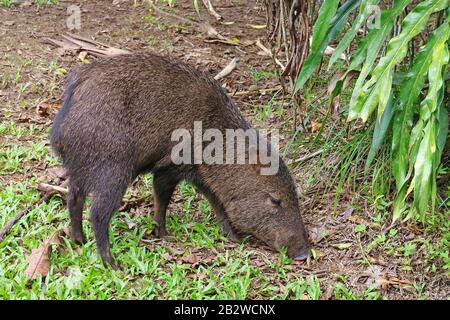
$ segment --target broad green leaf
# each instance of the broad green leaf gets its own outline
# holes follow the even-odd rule
[[[450,110],[447,110],[443,101],[444,91],[444,87],[442,87],[440,91],[439,105],[440,105],[438,114],[439,114],[438,120],[439,122],[439,132],[437,138],[437,142],[438,150],[439,150],[441,154],[443,150],[446,143],[449,128],[448,117]]]
[[[425,98],[421,103],[420,114],[420,118],[425,121],[426,121],[430,118],[431,114],[436,112],[437,107],[438,103],[438,93],[442,86],[443,86],[442,69],[448,62],[449,58],[448,48],[446,43],[442,42],[436,44],[434,48],[432,58],[432,62],[428,71],[429,87],[428,92]]]
[[[393,95],[391,92],[387,105],[383,114],[381,118],[376,120],[372,143],[366,162],[365,169],[366,173],[369,168],[385,137],[391,121],[394,111]]]
[[[322,58],[324,50],[325,50],[329,42],[339,35],[346,23],[349,13],[355,9],[359,4],[362,0],[348,0],[339,8],[336,14],[331,21],[329,25],[329,29],[324,38],[315,50],[311,47],[310,53],[306,59],[301,69],[296,81],[293,92],[294,94],[300,90],[308,79],[309,79],[319,64]]]
[[[434,212],[435,205],[435,201],[437,198],[437,173],[442,154],[445,144],[448,132],[448,111],[445,107],[443,101],[444,93],[444,87],[442,87],[439,92],[438,103],[438,121],[437,146],[437,151],[435,154],[433,175],[432,176],[432,189],[431,194],[432,204],[431,206]]]
[[[352,57],[349,69],[356,70],[360,64],[364,62],[363,66],[354,88],[350,103],[348,120],[354,120],[359,116],[363,105],[361,104],[355,104],[361,92],[361,89],[367,77],[372,70],[373,65],[384,42],[384,41],[391,31],[398,15],[402,13],[406,5],[408,5],[411,0],[399,0],[394,3],[392,8],[381,13],[381,29],[372,29],[369,33],[363,40],[359,42],[356,52]]]
[[[433,34],[427,43],[414,59],[412,66],[402,84],[397,102],[396,112],[394,116],[393,125],[392,154],[392,169],[398,190],[402,189],[404,184],[408,178],[406,174],[408,163],[408,159],[410,158],[409,151],[411,147],[414,143],[414,139],[410,139],[414,113],[414,106],[424,85],[426,74],[429,68],[431,62],[434,47],[445,43],[450,35],[450,29],[448,23],[448,18]]]
[[[318,14],[317,19],[313,27],[311,46],[310,50],[314,51],[318,50],[325,37],[330,26],[331,21],[336,12],[337,8],[339,4],[339,0],[325,0],[319,10]]]
[[[414,205],[417,211],[423,218],[429,203],[433,189],[433,178],[437,169],[436,159],[440,157],[437,147],[437,139],[439,132],[439,123],[437,117],[440,116],[437,111],[439,100],[439,92],[443,84],[443,67],[449,62],[449,52],[446,42],[436,46],[433,49],[432,61],[428,73],[429,83],[429,87],[427,95],[421,103],[420,114],[421,121],[427,122],[423,139],[420,145],[414,167],[415,180],[414,191]]]
[[[435,133],[434,116],[433,121],[429,121],[425,129],[425,134],[419,148],[415,164],[414,204],[417,211],[421,214],[425,212],[427,208],[431,194],[431,180],[433,168],[433,163],[434,153],[436,152]]]
[[[370,79],[363,86],[361,91],[356,99],[355,106],[350,109],[360,110],[358,116],[365,122],[378,105],[378,114],[379,118],[383,114],[391,88],[393,72],[393,68],[402,61],[406,55],[409,41],[424,29],[431,14],[444,9],[448,7],[448,0],[427,0],[417,5],[404,19],[402,25],[402,32],[397,36],[391,39],[388,44],[386,55],[382,57],[373,71]]]
[[[197,14],[198,15],[200,15],[200,7],[198,1],[200,0],[193,0],[194,7]]]
[[[355,37],[359,29],[364,22],[371,14],[372,6],[378,4],[379,0],[369,0],[367,1],[365,0],[361,3],[358,16],[354,20],[351,27],[340,41],[337,47],[333,53],[331,57],[328,65],[328,69],[333,65],[342,54],[349,46],[351,42]]]

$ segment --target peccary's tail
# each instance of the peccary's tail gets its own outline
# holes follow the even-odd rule
[[[72,98],[74,90],[77,84],[78,76],[76,72],[72,71],[68,76],[66,80],[65,91],[63,99],[63,103],[62,107],[57,114],[55,118],[51,129],[50,142],[54,150],[59,156],[63,156],[63,147],[61,139],[62,135],[61,129],[61,125],[64,121],[69,112],[72,105]]]

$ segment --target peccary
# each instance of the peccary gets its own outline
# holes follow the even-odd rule
[[[92,195],[91,219],[97,243],[98,252],[105,263],[117,267],[111,255],[108,235],[111,216],[118,208],[128,185],[142,172],[153,172],[153,190],[156,226],[154,232],[159,238],[166,235],[166,210],[176,185],[183,180],[189,181],[208,199],[224,232],[234,239],[238,239],[244,235],[252,235],[277,250],[285,246],[290,257],[303,260],[308,256],[307,234],[298,208],[298,198],[293,180],[284,162],[280,158],[278,172],[274,175],[260,175],[261,164],[174,164],[171,160],[171,150],[176,142],[171,140],[171,133],[178,128],[192,129],[194,121],[202,121],[203,128],[232,129],[247,129],[252,127],[241,115],[238,109],[219,83],[205,74],[181,62],[151,53],[140,53],[107,58],[82,66],[71,72],[67,78],[63,106],[55,118],[50,139],[52,147],[61,158],[70,178],[67,202],[71,220],[71,237],[80,244],[86,241],[82,228],[82,213],[86,195]]]

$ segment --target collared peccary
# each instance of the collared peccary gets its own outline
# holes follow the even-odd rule
[[[77,242],[82,243],[86,241],[82,231],[82,211],[86,196],[92,195],[91,219],[97,243],[98,251],[104,262],[116,267],[110,252],[108,233],[111,216],[118,207],[127,187],[141,172],[153,172],[153,190],[156,228],[155,233],[160,237],[166,235],[166,210],[176,185],[182,180],[190,181],[209,201],[224,231],[234,239],[247,235],[252,235],[276,249],[286,247],[289,256],[304,260],[308,254],[307,234],[298,207],[298,198],[293,180],[284,162],[280,158],[278,172],[273,175],[260,175],[261,163],[251,164],[174,164],[171,158],[171,151],[176,142],[172,141],[171,134],[175,129],[184,128],[192,130],[194,121],[202,121],[202,128],[231,129],[248,129],[252,126],[242,117],[238,109],[219,83],[203,73],[181,62],[151,53],[141,53],[111,57],[83,66],[71,72],[67,79],[63,105],[54,121],[51,134],[51,146],[61,158],[70,178],[67,202],[71,220],[71,236]]]

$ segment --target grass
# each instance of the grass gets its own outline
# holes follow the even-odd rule
[[[248,65],[248,68],[250,72],[252,78],[255,83],[256,83],[259,81],[264,79],[277,78],[277,76],[276,72],[263,70],[258,69],[251,65]]]
[[[117,212],[111,224],[111,242],[113,246],[113,254],[122,267],[122,271],[113,271],[103,266],[97,253],[91,227],[86,221],[84,228],[89,240],[85,246],[76,245],[66,235],[62,239],[62,245],[51,250],[51,268],[47,276],[29,282],[25,275],[28,255],[59,229],[68,227],[68,213],[63,199],[57,195],[48,203],[35,208],[14,227],[0,246],[0,299],[132,299],[247,299],[251,298],[272,299],[318,299],[323,296],[321,280],[315,276],[303,277],[297,275],[291,259],[282,251],[275,260],[262,258],[260,251],[255,250],[246,242],[236,245],[231,243],[222,235],[207,201],[197,194],[193,186],[183,182],[179,187],[179,196],[181,200],[172,205],[168,218],[168,229],[172,236],[163,241],[156,240],[151,233],[154,225],[149,206],[145,204],[128,212]],[[57,164],[56,159],[50,155],[47,145],[31,141],[26,141],[20,144],[5,144],[0,155],[1,174],[31,174],[31,178],[0,185],[0,205],[3,209],[0,219],[1,226],[27,205],[36,201],[38,197],[35,187],[41,175],[33,173],[32,167],[38,163]],[[448,223],[443,225],[441,221],[430,221],[428,225],[431,231],[434,225],[446,232],[440,242],[436,243],[425,237],[411,241],[403,242],[396,227],[365,241],[364,250],[367,255],[374,256],[379,251],[400,259],[404,272],[411,272],[411,264],[420,252],[430,273],[449,269],[448,245],[449,241]],[[341,279],[333,285],[332,296],[336,299],[381,299],[381,292],[375,284],[360,292],[351,288],[345,280]],[[33,128],[25,128],[12,121],[0,123],[0,131],[6,138],[30,140],[35,135],[42,137],[47,132]],[[127,202],[143,197],[151,199],[152,175],[145,175],[133,184],[125,196]],[[357,224],[353,233],[362,239],[371,237],[365,224]],[[420,298],[427,298],[424,294],[425,283],[414,282],[412,288]],[[188,259],[193,253],[199,257],[200,264],[191,264]]]
[[[59,0],[36,0],[35,2],[38,7],[42,7],[55,5],[59,3]],[[15,2],[14,0],[0,0],[0,6],[8,7],[12,6]]]
[[[252,298],[275,299],[295,298],[299,296],[315,299],[320,297],[320,285],[317,278],[306,278],[292,275],[295,268],[284,252],[276,259],[268,260],[245,242],[234,245],[221,233],[208,202],[197,193],[191,184],[185,183],[179,184],[179,196],[182,200],[171,207],[167,223],[168,229],[172,236],[163,241],[156,240],[152,234],[154,224],[150,208],[152,175],[144,175],[137,180],[127,192],[124,199],[131,202],[142,197],[149,199],[146,203],[127,212],[117,212],[111,224],[111,234],[112,252],[123,270],[113,271],[103,265],[97,253],[95,241],[87,217],[90,202],[88,200],[85,216],[84,230],[89,240],[85,246],[76,245],[67,235],[62,237],[60,246],[52,248],[50,257],[51,265],[48,275],[29,281],[24,273],[28,265],[27,259],[33,249],[37,249],[57,231],[68,227],[69,219],[64,199],[55,195],[50,201],[35,208],[17,223],[0,244],[0,299],[111,299],[245,299]],[[40,197],[35,187],[42,179],[43,171],[33,169],[40,164],[51,166],[58,165],[58,160],[51,155],[47,144],[42,143],[49,133],[46,127],[18,123],[11,118],[0,123],[0,135],[5,138],[0,153],[0,226],[4,226],[10,218]],[[194,254],[199,257],[200,264],[191,264],[188,258]]]
[[[14,0],[0,0],[0,6],[11,7],[14,2]]]
[[[62,199],[56,196],[48,203],[35,208],[15,226],[0,246],[0,299],[106,299],[112,297],[116,299],[243,299],[250,298],[283,299],[290,295],[294,298],[304,294],[311,299],[320,298],[320,286],[317,279],[304,279],[300,277],[288,280],[285,275],[292,267],[282,255],[279,261],[274,263],[272,272],[267,273],[267,267],[262,268],[254,265],[253,260],[258,255],[243,243],[228,249],[229,243],[221,234],[218,227],[209,214],[210,210],[205,202],[193,203],[190,198],[196,196],[191,186],[185,184],[180,187],[186,195],[181,213],[171,212],[168,219],[168,228],[175,239],[168,241],[155,241],[151,234],[153,224],[151,216],[144,214],[117,213],[111,228],[111,241],[113,245],[113,252],[124,271],[113,271],[103,266],[97,254],[90,226],[86,223],[84,228],[89,240],[85,246],[78,246],[65,236],[59,250],[53,249],[51,256],[51,270],[47,276],[28,282],[24,273],[27,263],[26,258],[29,253],[58,230],[68,226],[68,214]],[[26,183],[19,183],[0,187],[0,205],[4,208],[0,221],[1,226],[26,205],[37,199],[35,190]],[[183,260],[199,248],[204,257],[211,259],[207,264],[193,265]],[[208,213],[193,219],[192,212],[202,207]],[[286,278],[278,284],[271,283],[271,276]],[[282,282],[286,290],[281,289]]]
[[[59,3],[59,0],[36,0],[36,3],[38,7],[42,7],[55,5]]]

